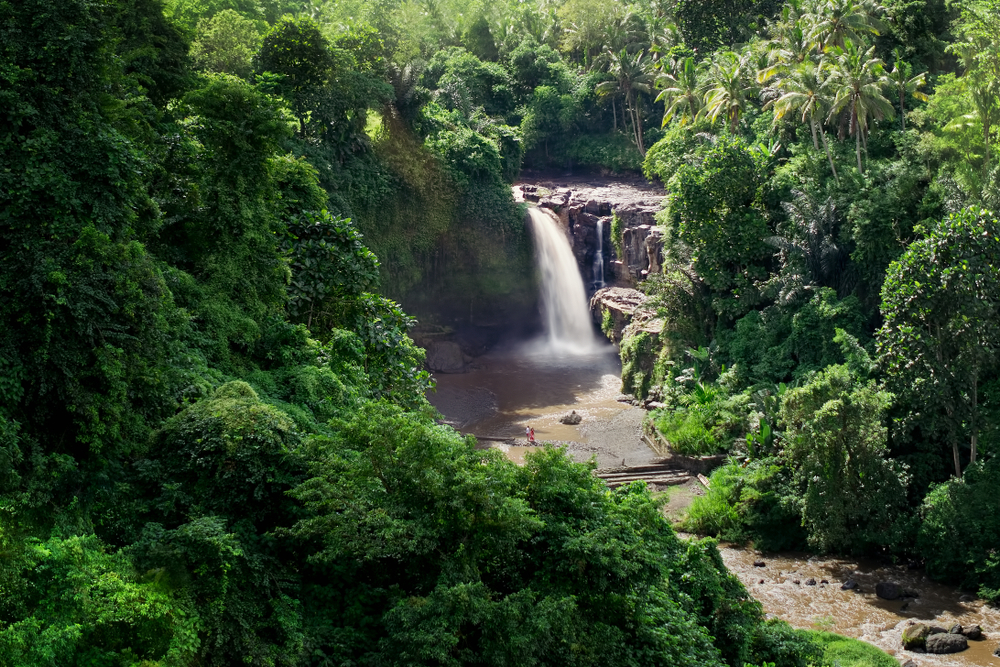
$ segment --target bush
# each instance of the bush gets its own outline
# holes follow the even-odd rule
[[[681,406],[656,411],[653,416],[653,424],[677,453],[692,456],[710,455],[730,450],[735,440],[745,434],[748,429],[747,417],[749,398],[746,394],[729,395],[717,385],[698,384],[692,392],[681,396]]]
[[[702,534],[716,535],[721,539],[737,542],[751,541],[757,549],[775,551],[803,548],[807,537],[801,526],[798,495],[793,484],[791,472],[778,457],[750,461],[745,468],[736,460],[731,459],[727,464],[715,470],[710,477],[711,487],[705,495],[694,500],[686,521],[686,528]]]
[[[826,667],[897,667],[899,663],[895,659],[876,647],[859,640],[828,632],[824,632],[804,630],[800,631],[812,641],[820,646],[822,650],[822,661],[818,663]]]
[[[921,519],[916,548],[925,559],[928,574],[934,578],[955,583],[970,590],[977,590],[981,596],[995,603],[1000,601],[1000,560],[996,553],[996,547],[1000,542],[1000,496],[996,493],[1000,485],[1000,459],[994,457],[971,465],[965,470],[962,478],[950,480],[933,488],[924,501],[920,513]]]

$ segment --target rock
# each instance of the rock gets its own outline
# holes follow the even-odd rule
[[[760,584],[764,584],[765,582],[765,580],[764,579],[760,579],[758,583]]]
[[[1000,657],[1000,647],[998,647],[993,653],[994,656]]]
[[[939,633],[928,636],[925,641],[925,649],[928,653],[937,654],[947,654],[959,652],[968,649],[968,641],[964,635],[948,633]]]
[[[880,582],[876,584],[875,591],[878,597],[885,600],[895,600],[902,596],[902,589],[898,584],[891,582]]]
[[[582,422],[582,417],[573,410],[570,414],[560,417],[559,422],[563,424],[570,425],[576,425]]]
[[[972,602],[976,600],[975,596],[967,594],[963,594],[959,599],[960,602]]]
[[[852,579],[847,579],[841,586],[841,590],[854,590],[859,587],[858,583]]]
[[[963,626],[959,624],[954,624],[948,629],[948,633],[953,634],[963,634],[964,636],[963,630]]]
[[[427,366],[431,371],[447,373],[459,373],[464,371],[465,365],[465,360],[461,348],[457,343],[448,341],[440,341],[431,344],[427,349],[426,360]]]
[[[901,667],[918,667],[918,662],[917,664],[915,660],[909,659],[902,664]]]
[[[940,634],[948,633],[946,629],[940,626],[930,625],[929,628],[929,635]]]
[[[901,639],[904,650],[924,650],[926,640],[930,633],[930,627],[923,623],[917,623],[908,626],[903,630]]]
[[[983,633],[981,627],[977,624],[971,626],[963,628],[961,632],[965,637],[971,640],[980,640],[984,638]]]
[[[799,579],[795,579],[791,582],[796,585],[800,585],[800,581]]]
[[[820,584],[826,585],[829,584],[829,581],[825,579],[824,579],[820,581]]]
[[[766,567],[766,563],[763,561],[758,560],[753,563],[754,568],[755,567]]]
[[[810,578],[805,581],[805,585],[810,586],[815,586],[817,583],[815,579],[814,578]]]

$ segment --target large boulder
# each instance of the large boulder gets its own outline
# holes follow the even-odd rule
[[[456,342],[446,341],[433,342],[427,349],[426,360],[428,368],[432,371],[446,373],[462,373],[465,369],[465,359],[460,346]]]
[[[595,321],[603,326],[605,313],[610,314],[611,328],[604,333],[616,344],[620,344],[622,340],[624,329],[634,321],[645,321],[655,317],[655,311],[645,306],[648,297],[637,290],[629,288],[611,287],[602,289],[595,293],[590,302],[591,311]]]
[[[876,584],[875,590],[877,597],[886,600],[895,600],[902,596],[903,590],[898,584],[891,582],[880,582]]]
[[[971,640],[979,640],[983,639],[983,633],[981,627],[977,624],[975,624],[970,626],[962,628],[961,632],[965,637]]]
[[[927,653],[938,654],[944,654],[955,653],[968,649],[968,642],[966,637],[960,634],[944,633],[939,633],[928,636],[925,641],[925,649]]]
[[[573,410],[569,414],[562,416],[559,420],[560,423],[567,425],[577,425],[581,423],[582,417],[577,413]]]
[[[907,626],[903,631],[901,636],[903,648],[907,650],[924,650],[927,637],[930,635],[930,626],[923,623],[916,623],[913,625]]]

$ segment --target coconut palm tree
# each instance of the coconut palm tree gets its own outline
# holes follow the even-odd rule
[[[881,12],[881,7],[875,3],[862,3],[855,0],[828,0],[814,9],[812,16],[813,22],[809,37],[821,49],[836,47],[843,47],[848,40],[857,43],[861,43],[868,34],[879,35],[884,26],[875,14]]]
[[[780,96],[764,105],[773,107],[775,115],[775,123],[787,115],[794,113],[798,116],[801,122],[809,122],[814,148],[819,151],[818,133],[829,162],[835,180],[839,185],[839,180],[823,127],[823,119],[833,100],[832,78],[824,58],[816,62],[809,60],[802,63],[778,82],[777,86]]]
[[[892,70],[887,75],[898,95],[900,109],[901,129],[905,131],[905,99],[909,95],[925,102],[930,98],[918,89],[926,84],[926,74],[922,73],[911,77],[913,67],[908,63],[902,60],[901,51],[898,47],[893,52],[895,60]]]
[[[755,91],[752,83],[756,71],[749,53],[739,54],[732,52],[724,52],[715,58],[704,78],[704,106],[701,113],[714,123],[720,115],[726,118],[730,131],[735,133],[738,127],[739,121]]]
[[[642,95],[651,93],[653,76],[650,71],[648,54],[643,50],[631,55],[623,48],[617,52],[607,47],[603,56],[608,64],[608,71],[615,79],[597,84],[595,91],[600,95],[624,95],[625,108],[632,122],[633,139],[641,155],[645,156],[642,122],[641,103]]]
[[[682,125],[695,119],[702,106],[702,99],[699,87],[699,79],[700,69],[692,56],[674,61],[670,71],[664,72],[657,78],[655,83],[657,88],[662,89],[655,101],[664,103],[665,109],[662,123],[664,127],[673,117],[679,117],[679,121]]]
[[[832,72],[831,81],[835,94],[827,119],[829,120],[842,112],[849,114],[849,132],[855,136],[858,171],[863,171],[861,156],[862,146],[867,147],[867,134],[870,120],[894,117],[895,110],[882,91],[892,85],[884,71],[884,63],[874,55],[875,46],[863,50],[856,46],[852,40],[847,39],[843,48],[833,46]]]

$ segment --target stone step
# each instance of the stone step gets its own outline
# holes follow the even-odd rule
[[[675,476],[689,478],[690,474],[684,471],[668,470],[662,470],[658,471],[652,471],[637,473],[619,473],[604,475],[597,475],[602,479],[609,481],[624,479],[643,479],[648,477]]]
[[[672,485],[678,485],[686,483],[690,478],[690,476],[672,475],[666,475],[662,476],[638,477],[628,479],[624,479],[604,480],[609,488],[615,488],[636,481],[641,481],[649,484]]]

